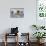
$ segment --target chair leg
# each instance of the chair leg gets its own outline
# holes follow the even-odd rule
[[[7,46],[7,42],[5,40],[5,46]]]
[[[17,35],[17,46],[18,46],[18,33]]]
[[[7,46],[7,32],[5,35],[5,40],[4,43],[5,41],[5,46]]]

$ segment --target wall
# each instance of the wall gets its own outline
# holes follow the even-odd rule
[[[3,34],[4,32],[10,32],[10,30],[7,30],[9,28],[18,26],[19,27],[19,32],[30,32],[30,36],[32,36],[32,32],[33,32],[32,29],[30,27],[32,24],[36,24],[36,0],[0,0],[0,34]],[[24,18],[10,18],[10,8],[24,8]],[[6,30],[7,30],[7,31]]]

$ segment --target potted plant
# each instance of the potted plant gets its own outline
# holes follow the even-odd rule
[[[45,32],[36,32],[33,34],[37,39],[38,43],[42,43],[40,41],[43,37],[46,38],[43,36],[46,36],[45,34],[46,34]]]

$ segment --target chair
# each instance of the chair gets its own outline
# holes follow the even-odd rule
[[[25,39],[27,40],[25,41],[23,41],[19,43],[19,46],[30,46],[29,37],[29,33],[21,33],[22,40]]]

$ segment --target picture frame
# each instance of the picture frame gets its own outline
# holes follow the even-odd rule
[[[36,24],[39,25],[43,25],[44,26],[46,22],[46,0],[37,0],[36,3]]]
[[[10,17],[13,18],[24,18],[24,8],[10,8]]]

